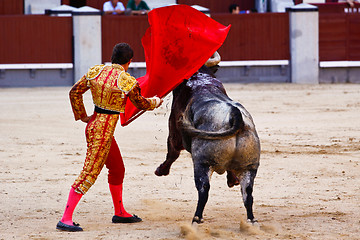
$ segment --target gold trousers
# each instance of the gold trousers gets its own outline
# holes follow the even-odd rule
[[[88,123],[85,131],[87,143],[87,150],[85,162],[82,170],[80,174],[73,184],[72,186],[76,192],[84,195],[95,182],[103,167],[107,159],[113,138],[114,131],[119,118],[119,114],[103,114],[94,112],[93,116]]]

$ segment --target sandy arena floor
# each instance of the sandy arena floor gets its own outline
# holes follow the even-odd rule
[[[143,222],[136,224],[112,224],[113,206],[107,183],[107,173],[105,168],[95,185],[82,199],[75,211],[74,218],[84,228],[84,232],[70,233],[57,231],[55,227],[63,212],[71,184],[82,168],[86,148],[83,123],[74,121],[68,98],[69,88],[36,88],[0,89],[0,166],[0,239],[184,239],[317,239],[321,240],[360,239],[360,85],[342,84],[322,85],[270,84],[253,85],[225,84],[229,96],[244,105],[253,116],[262,145],[261,163],[254,187],[254,213],[260,224],[260,228],[250,227],[245,224],[245,211],[238,186],[231,189],[226,186],[226,176],[214,174],[211,183],[210,197],[205,210],[205,222],[196,228],[189,225],[196,207],[197,195],[193,180],[193,169],[190,155],[185,151],[174,165],[168,177],[157,177],[152,173],[165,158],[166,153],[167,123],[172,99],[168,96],[161,108],[153,112],[148,112],[125,128],[118,125],[115,136],[121,149],[126,167],[124,204],[128,211],[143,217]],[[88,112],[92,111],[91,96],[87,92],[85,96]]]

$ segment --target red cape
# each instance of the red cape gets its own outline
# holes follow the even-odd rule
[[[148,19],[150,25],[142,39],[142,44],[144,48],[147,71],[146,75],[137,79],[141,88],[141,94],[145,97],[151,97],[156,96],[163,98],[181,83],[184,79],[188,79],[202,66],[223,43],[231,26],[226,27],[197,10],[187,5],[175,5],[155,9],[149,12]],[[125,112],[121,114],[121,125],[125,126],[134,120],[144,112],[138,109],[127,98]]]

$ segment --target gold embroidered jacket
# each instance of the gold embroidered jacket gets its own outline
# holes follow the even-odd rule
[[[128,96],[132,103],[138,108],[142,110],[153,110],[156,105],[156,101],[153,99],[141,97],[140,87],[136,79],[128,74],[121,65],[115,64],[110,65],[97,65],[89,69],[89,71],[71,88],[69,95],[71,104],[75,119],[75,121],[87,116],[83,101],[82,95],[88,90],[91,89],[92,96],[94,104],[98,107],[104,109],[123,113],[125,109],[126,100]]]

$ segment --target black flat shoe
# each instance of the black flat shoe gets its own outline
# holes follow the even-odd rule
[[[80,224],[74,223],[73,224],[75,225],[70,225],[63,223],[60,221],[59,221],[56,227],[56,229],[64,231],[72,232],[83,231],[83,230],[80,226]]]
[[[122,217],[114,215],[112,219],[112,222],[115,223],[132,223],[141,222],[142,220],[142,219],[135,215],[134,215],[131,217]]]

